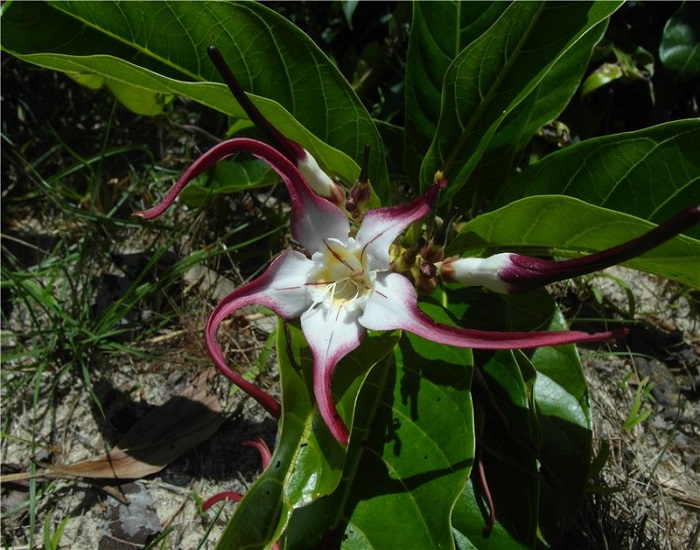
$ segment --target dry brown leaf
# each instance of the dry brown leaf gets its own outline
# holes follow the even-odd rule
[[[207,394],[207,376],[200,376],[194,383],[193,390],[187,394],[174,397],[161,406],[156,408],[140,419],[106,456],[98,459],[83,461],[69,465],[41,465],[47,470],[44,475],[51,477],[81,477],[107,479],[137,479],[157,472],[212,436],[224,422],[217,396]]]

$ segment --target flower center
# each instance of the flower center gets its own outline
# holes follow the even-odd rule
[[[347,243],[331,238],[324,241],[326,249],[320,252],[316,252],[311,259],[315,263],[310,272],[307,285],[311,289],[314,305],[323,304],[331,310],[340,308],[353,309],[363,306],[372,288],[376,274],[368,269],[368,260],[366,252],[360,248],[353,238],[348,238]]]

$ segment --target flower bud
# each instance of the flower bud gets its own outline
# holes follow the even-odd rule
[[[357,181],[351,188],[349,192],[349,196],[345,204],[345,208],[349,215],[354,219],[356,223],[361,223],[365,213],[371,197],[371,186],[368,178],[370,146],[366,144],[363,151],[363,159],[361,167],[361,171]]]
[[[297,159],[297,167],[313,191],[320,196],[328,199],[335,204],[342,207],[345,201],[345,191],[331,179],[320,167],[318,163],[311,153],[304,149],[305,156]]]
[[[514,291],[514,286],[505,282],[499,277],[499,271],[505,266],[510,266],[510,253],[502,253],[486,258],[447,258],[440,266],[440,275],[448,281],[455,282],[467,286],[482,286],[497,293],[508,294]]]
[[[468,286],[482,286],[496,292],[503,293],[523,292],[535,289],[551,283],[591,273],[625,262],[653,249],[692,227],[700,223],[700,206],[693,206],[681,212],[672,218],[644,234],[627,242],[605,250],[579,258],[555,261],[526,256],[513,253],[502,253],[486,258],[449,258],[441,264],[440,273],[444,278]]]

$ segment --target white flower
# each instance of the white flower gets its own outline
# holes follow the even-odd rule
[[[404,205],[374,209],[367,212],[356,234],[352,237],[349,220],[339,207],[314,193],[295,164],[269,145],[248,138],[237,138],[222,142],[203,155],[187,170],[162,202],[153,208],[137,214],[147,219],[158,216],[173,202],[179,192],[190,180],[222,159],[237,152],[247,152],[267,162],[282,178],[289,192],[292,206],[291,235],[307,250],[308,256],[296,251],[286,251],[277,256],[261,276],[227,296],[214,310],[206,324],[205,339],[208,351],[218,368],[231,380],[256,399],[274,416],[280,416],[280,405],[269,395],[230,369],[216,340],[217,330],[223,320],[244,306],[253,304],[267,307],[286,320],[300,318],[302,330],[314,357],[314,394],[321,415],[334,437],[345,444],[350,436],[345,423],[339,416],[331,395],[331,381],[334,368],[343,357],[358,347],[368,330],[406,330],[433,341],[453,346],[486,349],[528,348],[609,339],[617,334],[608,332],[591,335],[576,331],[505,333],[464,329],[437,324],[419,310],[416,291],[410,280],[403,275],[391,271],[390,246],[407,227],[427,214],[444,180],[431,186],[424,196]]]

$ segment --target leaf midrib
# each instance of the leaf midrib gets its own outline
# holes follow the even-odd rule
[[[500,71],[498,76],[489,89],[483,101],[480,102],[473,116],[470,117],[468,125],[464,128],[450,154],[444,164],[444,172],[449,172],[457,154],[463,147],[466,141],[471,135],[475,125],[481,118],[484,111],[490,104],[501,84],[512,68],[524,44],[528,39],[533,29],[540,17],[545,5],[544,3],[540,3],[539,7],[526,31],[522,36],[513,52],[504,65],[504,70]],[[501,15],[500,19],[506,16],[510,10]]]
[[[66,5],[62,2],[48,1],[48,4],[55,9],[64,13],[78,21],[82,22],[86,27],[91,28],[105,35],[131,47],[136,51],[154,59],[165,65],[174,69],[178,72],[183,74],[189,77],[193,80],[202,82],[206,80],[201,75],[197,75],[185,69],[181,66],[176,65],[168,59],[156,54],[156,53],[136,43],[107,30],[70,11],[63,8]],[[171,7],[171,3],[166,1],[164,4],[168,8],[175,19],[179,21],[180,19],[176,16]]]

